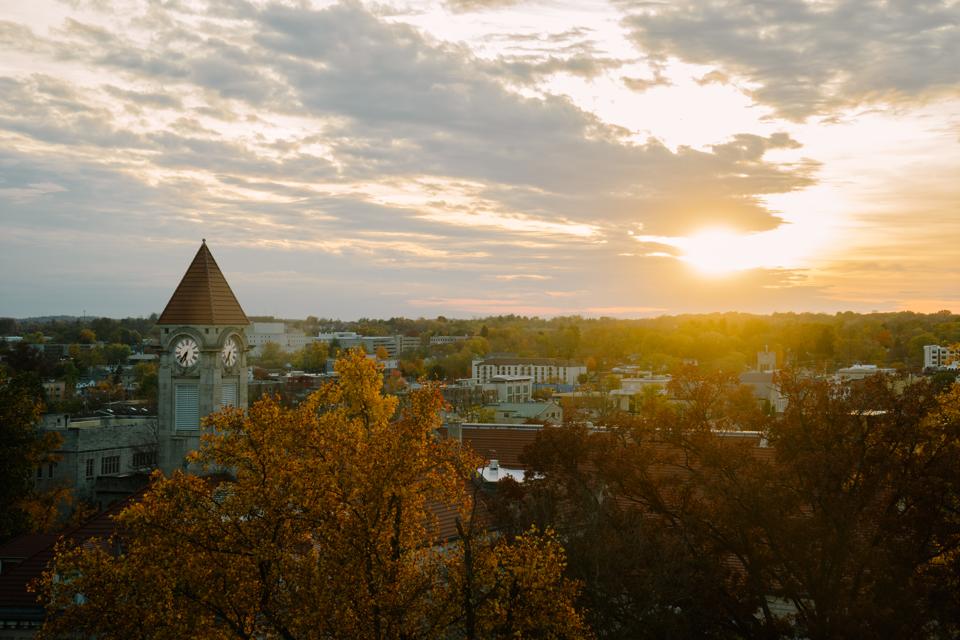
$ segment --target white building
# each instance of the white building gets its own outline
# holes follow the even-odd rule
[[[421,344],[419,337],[398,335],[386,336],[362,336],[354,332],[342,332],[322,333],[317,336],[318,341],[337,345],[342,349],[349,349],[362,346],[367,353],[374,353],[381,347],[385,349],[389,358],[395,358],[405,352],[419,348]]]
[[[618,408],[624,411],[633,411],[636,398],[643,395],[646,389],[653,389],[656,394],[663,395],[667,394],[667,386],[672,379],[671,375],[658,375],[648,374],[640,377],[621,378],[621,388],[610,391],[609,395]]]
[[[958,362],[960,354],[954,346],[944,347],[937,345],[924,345],[924,369],[940,369],[944,368],[951,369],[955,369],[960,368],[960,362]]]
[[[271,342],[278,344],[283,351],[290,352],[299,351],[317,339],[298,331],[288,332],[284,322],[253,322],[247,332],[248,341],[254,355],[261,355],[264,344]]]
[[[585,365],[571,361],[547,358],[489,358],[485,360],[473,360],[473,376],[479,383],[486,383],[496,376],[530,376],[533,382],[538,384],[551,383],[577,385],[579,375],[586,374],[587,370]]]
[[[461,336],[452,336],[436,335],[429,338],[429,342],[430,346],[453,344],[465,341],[470,337],[465,335]]]
[[[519,376],[503,375],[501,376],[494,376],[482,384],[484,390],[492,390],[496,392],[498,403],[521,403],[530,401],[532,398],[532,378],[529,376]]]
[[[838,369],[837,374],[837,379],[841,382],[860,380],[879,374],[888,375],[894,375],[897,371],[892,368],[881,368],[876,365],[868,365],[857,363],[850,367]]]

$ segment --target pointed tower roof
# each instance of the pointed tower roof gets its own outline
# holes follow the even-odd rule
[[[193,260],[159,318],[156,324],[201,325],[248,325],[249,321],[233,293],[206,244],[204,239]]]

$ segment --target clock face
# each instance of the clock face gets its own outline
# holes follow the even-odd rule
[[[192,367],[199,360],[199,347],[196,341],[192,338],[188,337],[184,337],[177,341],[174,348],[174,357],[178,365],[184,368]]]
[[[227,340],[222,349],[221,356],[222,361],[225,366],[230,367],[236,365],[239,357],[239,346],[236,338],[231,337]]]

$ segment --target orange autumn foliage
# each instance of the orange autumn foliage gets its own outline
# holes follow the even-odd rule
[[[577,586],[563,579],[564,551],[552,536],[532,532],[511,542],[491,536],[475,522],[470,483],[479,463],[453,442],[434,437],[442,401],[434,388],[413,392],[408,407],[397,416],[397,398],[383,395],[377,365],[355,352],[338,361],[339,381],[325,386],[296,408],[286,408],[270,397],[259,401],[246,412],[229,408],[208,418],[201,448],[190,457],[193,468],[203,475],[179,472],[168,478],[157,474],[148,493],[119,516],[120,531],[112,540],[61,551],[40,586],[51,613],[40,637],[95,635],[99,638],[439,638],[501,635],[567,638],[586,636],[581,618],[572,605]],[[436,505],[459,506],[461,528],[472,530],[470,558],[463,553],[463,541],[441,540]],[[464,591],[462,575],[472,574],[471,592]]]

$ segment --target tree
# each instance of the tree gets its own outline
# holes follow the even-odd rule
[[[596,433],[576,424],[542,432],[527,459],[536,475],[506,514],[529,509],[516,525],[532,522],[564,531],[573,576],[584,581],[583,597],[596,631],[602,637],[663,637],[688,634],[702,637],[913,638],[954,637],[960,629],[958,591],[960,565],[960,386],[941,394],[926,381],[907,386],[881,377],[842,387],[786,374],[779,380],[789,406],[782,416],[768,416],[724,374],[704,375],[690,369],[679,371],[670,386],[672,401],[647,405],[638,417],[612,419]]]
[[[133,366],[133,374],[137,389],[136,393],[138,398],[146,400],[154,407],[156,406],[158,389],[158,366],[154,363],[139,363]]]
[[[295,354],[294,359],[294,364],[298,368],[308,372],[321,372],[325,370],[327,359],[329,355],[327,342],[314,341],[308,344]]]
[[[408,408],[396,419],[397,399],[383,395],[377,366],[356,350],[337,363],[339,382],[328,384],[293,410],[268,397],[251,406],[249,413],[229,408],[207,419],[201,449],[190,457],[193,465],[218,475],[205,477],[178,472],[168,479],[156,474],[145,498],[119,515],[121,553],[112,554],[113,545],[97,544],[62,551],[41,584],[51,614],[40,637],[91,635],[102,638],[314,638],[319,637],[402,638],[481,637],[489,628],[508,636],[544,629],[551,638],[584,636],[582,621],[572,607],[575,585],[562,579],[563,551],[551,536],[531,532],[513,541],[488,536],[477,523],[468,486],[479,463],[452,441],[434,438],[442,399],[435,388],[412,392]],[[459,528],[471,532],[469,553],[461,541],[444,545],[438,512],[460,512]]]
[[[289,361],[289,354],[284,351],[277,342],[268,341],[262,345],[260,355],[256,359],[256,363],[265,368],[270,369],[279,369],[284,368]]]
[[[127,344],[115,343],[107,345],[104,349],[104,358],[107,364],[125,364],[131,353],[131,348]]]
[[[38,426],[43,407],[42,400],[43,392],[35,375],[22,375],[8,377],[0,368],[0,459],[4,460],[0,468],[0,542],[5,541],[19,533],[34,529],[45,529],[53,525],[48,516],[50,511],[42,506],[50,502],[33,489],[33,475],[36,467],[57,461],[54,453],[60,444],[60,437],[54,433],[39,431]]]

